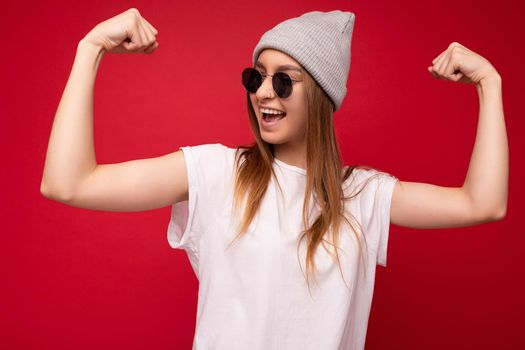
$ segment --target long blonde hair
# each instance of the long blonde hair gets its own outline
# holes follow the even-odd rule
[[[345,215],[345,201],[350,200],[361,192],[364,186],[357,192],[345,198],[343,184],[356,168],[370,169],[371,167],[363,165],[348,166],[344,173],[339,149],[334,130],[333,117],[333,103],[307,71],[303,69],[308,113],[306,133],[307,177],[305,197],[303,204],[303,224],[306,229],[302,232],[297,244],[298,251],[302,240],[307,240],[306,268],[306,280],[310,289],[309,274],[313,274],[315,282],[315,263],[314,259],[316,250],[321,242],[326,251],[325,242],[333,245],[337,262],[343,278],[338,251],[339,233],[343,219],[349,224],[359,243],[359,252],[363,251],[360,238],[365,240],[361,224],[350,214],[359,227],[359,233]],[[238,215],[242,203],[245,203],[242,218],[234,238],[228,247],[245,233],[260,207],[272,175],[276,178],[272,165],[274,158],[273,146],[262,139],[256,115],[251,102],[249,93],[247,93],[247,102],[250,125],[256,141],[248,146],[236,146],[235,179],[233,202],[234,213]],[[309,210],[311,194],[320,208],[320,214],[309,228],[308,225],[310,221]],[[332,226],[333,244],[323,238],[328,232]]]

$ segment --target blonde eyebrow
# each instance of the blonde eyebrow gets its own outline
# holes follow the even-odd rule
[[[277,71],[288,70],[292,70],[300,72],[302,72],[302,70],[301,68],[294,65],[288,64],[284,65],[281,65],[277,67]],[[264,65],[258,61],[257,61],[255,65],[255,67],[260,67],[264,69],[265,69]]]

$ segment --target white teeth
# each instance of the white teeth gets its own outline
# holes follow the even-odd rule
[[[266,108],[262,108],[260,109],[262,113],[271,114],[284,114],[284,112],[276,110]]]

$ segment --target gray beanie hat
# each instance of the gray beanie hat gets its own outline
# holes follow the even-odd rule
[[[253,65],[264,48],[271,48],[279,50],[289,55],[302,65],[328,95],[334,104],[334,112],[338,110],[347,92],[346,84],[349,72],[351,55],[350,50],[355,17],[354,13],[336,10],[328,12],[314,11],[306,13],[298,17],[292,18],[278,24],[263,35],[253,51]]]

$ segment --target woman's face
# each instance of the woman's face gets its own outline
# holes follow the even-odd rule
[[[256,93],[251,93],[250,97],[252,105],[257,117],[262,139],[271,144],[279,144],[288,143],[291,145],[302,145],[304,141],[307,121],[307,111],[306,96],[304,86],[304,82],[294,82],[292,85],[292,92],[287,98],[282,98],[278,97],[272,86],[272,77],[267,76],[263,81]],[[303,80],[302,72],[287,68],[280,69],[279,66],[290,65],[298,69],[302,70],[300,64],[290,56],[280,51],[273,49],[264,49],[259,56],[255,68],[261,72],[273,75],[277,72],[281,71],[287,74],[294,80]],[[265,107],[275,109],[285,112],[286,116],[271,126],[263,121],[263,113],[260,109]]]

